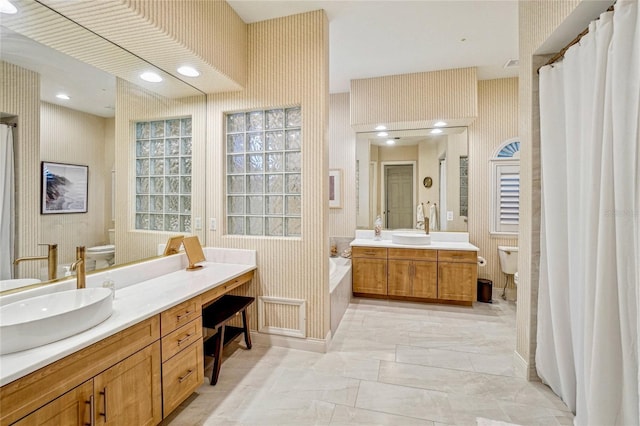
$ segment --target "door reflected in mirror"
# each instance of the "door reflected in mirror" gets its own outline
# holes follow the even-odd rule
[[[442,133],[432,133],[432,129],[417,129],[388,131],[386,135],[380,137],[377,132],[357,133],[356,153],[357,193],[357,228],[362,229],[372,229],[375,218],[380,215],[386,229],[420,229],[422,216],[429,221],[429,227],[431,231],[467,232],[468,210],[468,144],[466,127],[437,129]]]

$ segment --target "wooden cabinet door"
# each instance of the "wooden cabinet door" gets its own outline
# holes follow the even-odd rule
[[[91,424],[91,400],[93,393],[93,381],[89,380],[83,384],[78,386],[35,411],[14,424],[19,426],[42,425],[56,426],[61,425],[70,426],[75,425],[82,426],[87,424]]]
[[[353,292],[370,294],[383,295],[387,295],[387,259],[353,258]]]
[[[472,263],[438,262],[438,299],[472,302],[476,299],[477,279],[477,264]]]
[[[116,425],[157,425],[162,419],[161,367],[160,344],[159,340],[125,359],[94,378],[95,400],[95,425],[107,424]]]
[[[436,262],[422,261],[413,261],[413,274],[412,297],[435,299],[438,297],[438,271]]]
[[[388,294],[395,296],[411,296],[412,292],[412,285],[411,281],[412,275],[412,262],[408,260],[390,260],[388,262]]]

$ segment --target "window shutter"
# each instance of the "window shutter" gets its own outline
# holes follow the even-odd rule
[[[517,226],[519,222],[519,173],[503,171],[500,175],[499,217],[500,225],[512,225]]]

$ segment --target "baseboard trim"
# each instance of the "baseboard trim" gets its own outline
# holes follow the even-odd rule
[[[513,356],[513,360],[514,372],[516,376],[521,378],[528,379],[528,374],[529,366],[527,361],[516,351],[514,351]]]
[[[308,338],[304,339],[300,338],[262,333],[258,332],[252,332],[251,337],[253,342],[261,346],[275,346],[320,353],[324,353],[328,352],[328,347],[331,340],[331,334],[329,333],[326,339],[316,339]]]

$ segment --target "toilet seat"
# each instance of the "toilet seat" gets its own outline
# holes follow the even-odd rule
[[[114,252],[115,250],[115,245],[108,244],[110,245],[106,245],[91,247],[87,248],[86,252],[89,253],[103,253]]]

